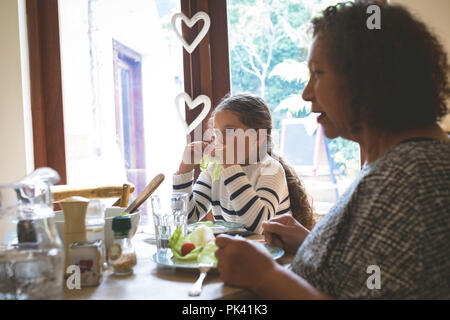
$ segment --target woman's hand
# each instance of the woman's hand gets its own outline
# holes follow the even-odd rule
[[[216,245],[219,247],[215,254],[218,260],[217,268],[220,274],[220,278],[227,284],[240,287],[244,287],[256,292],[258,285],[262,283],[275,269],[275,262],[267,250],[260,243],[253,243],[247,240],[224,235],[221,235],[216,238]]]
[[[310,299],[328,299],[331,298],[316,289],[303,279],[296,274],[276,263],[261,243],[254,243],[244,239],[235,238],[225,235],[221,235],[216,238],[216,242],[218,249],[215,254],[218,260],[217,268],[220,274],[220,278],[227,284],[234,286],[243,287],[249,289],[263,299],[276,299],[287,300]]]
[[[286,252],[291,253],[295,253],[308,235],[309,231],[290,215],[286,214],[271,219],[267,221],[263,222],[262,226],[264,230],[265,241],[269,244],[277,246],[283,248]]]
[[[197,159],[200,161],[202,157],[203,153],[203,151],[208,145],[208,143],[203,141],[196,141],[189,144],[185,147],[182,160],[180,164],[178,174],[184,174],[190,172],[194,169],[195,163]]]

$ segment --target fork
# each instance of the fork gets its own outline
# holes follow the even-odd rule
[[[204,280],[206,276],[208,271],[212,268],[212,264],[199,263],[199,267],[200,275],[196,282],[193,285],[189,291],[189,296],[198,296],[201,294],[203,281]]]

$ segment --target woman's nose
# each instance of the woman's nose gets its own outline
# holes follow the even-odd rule
[[[306,86],[303,91],[302,96],[303,100],[307,101],[312,102],[313,98],[314,98],[313,93],[313,89],[312,82],[311,78],[310,78]]]

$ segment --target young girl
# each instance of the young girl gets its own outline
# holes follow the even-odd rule
[[[263,221],[267,220],[277,215],[288,213],[292,214],[301,224],[310,230],[313,226],[312,211],[301,183],[294,170],[287,165],[278,157],[272,156],[271,147],[272,143],[271,138],[272,121],[269,108],[261,98],[248,94],[239,94],[226,98],[217,106],[212,115],[214,128],[224,141],[215,141],[215,145],[209,155],[216,156],[221,152],[223,161],[220,176],[216,180],[217,168],[211,164],[205,171],[201,172],[194,185],[194,164],[188,160],[195,152],[199,152],[212,146],[205,142],[193,142],[187,146],[178,172],[173,176],[173,190],[179,192],[186,192],[190,194],[188,222],[195,222],[201,219],[212,209],[214,219],[242,223],[248,230],[261,234]],[[241,144],[239,150],[235,141],[226,141],[229,133],[239,129],[246,130],[253,129],[259,131],[264,130],[265,139],[260,136],[256,139],[257,153],[256,161],[251,161],[251,146],[247,138],[244,155],[240,157],[245,161],[238,161],[239,151],[244,152]],[[234,147],[234,153],[230,149],[230,142]]]

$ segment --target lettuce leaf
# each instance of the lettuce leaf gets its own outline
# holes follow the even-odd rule
[[[203,156],[200,163],[200,167],[201,171],[203,171],[207,170],[208,167],[211,161],[210,160],[211,158],[205,155],[206,156]]]
[[[211,241],[207,243],[207,244],[203,249],[198,255],[197,260],[198,263],[210,264],[214,266],[215,268],[217,265],[217,260],[215,256],[215,252],[218,248],[214,241]]]
[[[222,164],[218,163],[215,163],[212,174],[211,179],[212,177],[212,181],[218,180],[219,179],[222,167]]]
[[[204,156],[203,156],[200,163],[200,167],[201,171],[203,171],[207,170],[207,169],[210,164],[213,166],[211,175],[212,181],[218,180],[220,176],[222,165],[223,164],[219,163],[219,159],[210,157],[206,155]]]
[[[211,228],[205,225],[199,225],[193,232],[188,235],[188,239],[196,246],[205,246],[210,240],[214,240],[215,238],[214,234]]]
[[[182,245],[186,242],[187,238],[188,237],[183,236],[182,233],[181,227],[178,227],[173,234],[169,240],[169,245],[171,249],[181,255],[181,249]]]
[[[197,258],[204,248],[202,247],[197,247],[189,253],[187,255],[183,256],[179,252],[172,250],[173,256],[178,259],[183,260],[193,260]]]

